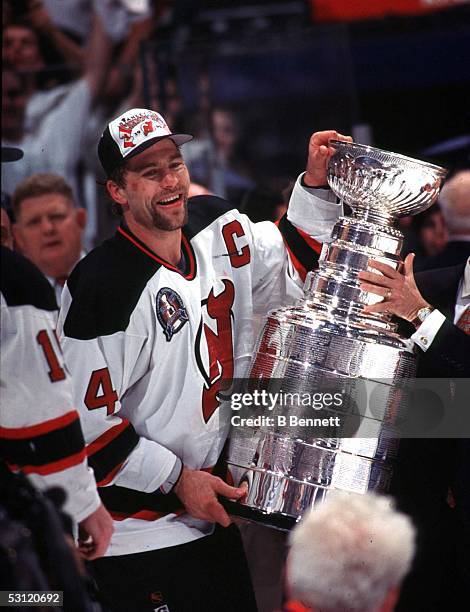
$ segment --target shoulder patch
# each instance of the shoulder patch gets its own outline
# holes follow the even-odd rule
[[[67,285],[72,297],[72,301],[64,323],[64,332],[66,336],[84,340],[112,334],[126,329],[132,314],[148,282],[162,266],[133,245],[119,234],[92,251],[76,266],[69,279]]]
[[[156,298],[156,312],[158,320],[163,329],[163,332],[167,341],[170,342],[174,334],[178,333],[189,319],[187,311],[181,298],[177,292],[168,287],[163,287],[158,291]]]

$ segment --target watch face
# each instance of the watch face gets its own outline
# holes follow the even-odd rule
[[[430,314],[431,310],[429,307],[427,307],[420,309],[418,312],[417,317],[423,322],[426,317]]]

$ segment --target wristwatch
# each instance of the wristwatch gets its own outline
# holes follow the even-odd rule
[[[426,318],[434,309],[433,307],[428,306],[422,308],[418,310],[416,317],[410,322],[417,328],[423,323]]]

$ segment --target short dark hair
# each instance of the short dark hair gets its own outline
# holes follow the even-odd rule
[[[119,186],[124,187],[126,183],[125,175],[126,171],[125,164],[126,163],[116,166],[106,180],[111,180]],[[108,190],[106,190],[108,195],[111,200],[111,209],[114,214],[119,217],[123,217],[123,211],[122,206],[113,199],[111,197]]]
[[[125,173],[126,171],[125,164],[122,164],[113,169],[113,170],[108,178],[108,180],[110,180],[114,182],[118,185],[122,187],[124,187],[126,182],[125,179]]]
[[[68,183],[61,176],[50,173],[38,173],[30,176],[19,183],[13,193],[11,204],[16,219],[18,219],[19,213],[21,208],[21,204],[25,199],[50,194],[58,194],[63,196],[70,201],[71,204],[74,205],[74,199],[72,190]]]

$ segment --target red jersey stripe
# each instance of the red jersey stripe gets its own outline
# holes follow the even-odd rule
[[[141,520],[150,521],[156,520],[170,513],[166,513],[158,512],[150,510],[142,510],[133,514],[128,514],[117,512],[109,511],[112,518],[117,521],[120,521],[132,518]],[[180,515],[185,511],[183,509],[171,513],[171,514]]]
[[[7,439],[23,439],[32,438],[59,429],[63,428],[79,418],[78,412],[75,409],[61,416],[38,424],[26,427],[14,428],[10,428],[0,427],[0,437]]]
[[[182,234],[182,242],[185,248],[190,264],[190,272],[186,275],[181,273],[181,272],[178,268],[157,255],[137,241],[122,228],[118,227],[117,231],[148,256],[164,266],[182,275],[187,279],[191,280],[194,274],[195,268],[195,261],[192,249],[186,237]]]
[[[47,475],[59,472],[79,464],[83,462],[86,458],[85,448],[79,452],[73,455],[71,455],[60,460],[38,466],[30,465],[21,466],[15,465],[8,465],[14,471],[20,471],[26,474],[32,474]]]
[[[127,428],[131,425],[127,419],[123,419],[122,422],[115,426],[114,426],[96,439],[88,445],[87,444],[86,451],[88,456],[91,456],[99,450],[108,444],[119,435]]]
[[[104,478],[97,482],[97,486],[101,487],[104,486],[108,485],[114,478],[121,468],[124,463],[124,461],[120,463],[112,470],[112,471],[107,474]]]

